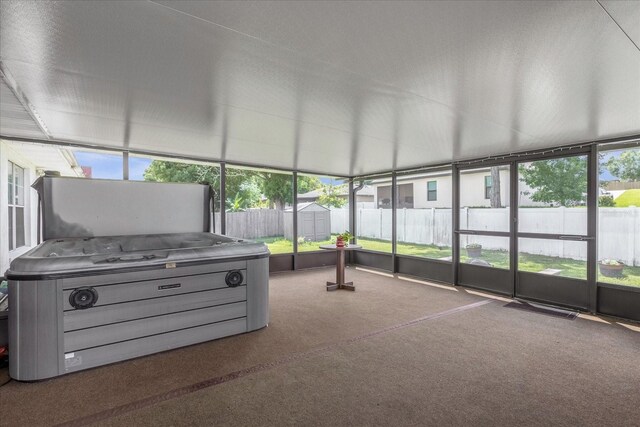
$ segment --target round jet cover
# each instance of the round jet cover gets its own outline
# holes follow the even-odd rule
[[[74,290],[69,297],[69,301],[72,306],[77,309],[86,309],[94,306],[97,301],[98,297],[98,293],[94,288],[90,287],[82,287]]]
[[[240,285],[243,281],[243,276],[241,272],[236,270],[227,273],[225,280],[227,285],[230,287],[236,287]]]

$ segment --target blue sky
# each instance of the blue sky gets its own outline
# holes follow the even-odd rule
[[[78,162],[81,166],[92,166],[92,177],[100,179],[122,179],[122,155],[80,151],[76,151],[75,155]],[[129,171],[131,180],[143,180],[143,173],[152,161],[151,159],[138,157],[129,157]],[[606,168],[601,168],[600,175],[600,179],[607,181],[618,178],[611,175]],[[608,160],[611,156],[619,155],[620,151],[614,151],[604,154],[603,161]],[[331,182],[331,178],[321,178],[321,181],[326,184]]]
[[[75,151],[76,158],[80,166],[90,166],[92,169],[92,178],[99,179],[122,179],[122,154],[116,154],[80,151]],[[129,168],[130,180],[144,180],[143,174],[153,159],[129,156]],[[333,180],[332,178],[320,177],[321,182],[327,184],[331,183],[338,184],[343,180]]]
[[[122,179],[122,168],[123,166],[121,154],[113,154],[90,152],[80,151],[76,151],[75,156],[80,166],[90,166],[92,169],[92,178],[103,179]],[[129,157],[129,171],[131,180],[143,180],[143,176],[144,170],[148,167],[152,160],[147,158]]]

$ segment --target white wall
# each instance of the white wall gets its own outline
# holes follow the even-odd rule
[[[34,164],[2,141],[0,141],[0,275],[4,275],[11,261],[37,244],[37,192],[30,187],[37,177]],[[25,240],[26,246],[9,251],[8,232],[9,228],[8,223],[8,172],[9,160],[21,167],[25,168]]]
[[[452,203],[452,178],[450,174],[446,176],[440,176],[432,178],[425,177],[414,181],[414,208],[450,208]],[[437,181],[437,201],[427,201],[427,183],[430,181]]]
[[[450,208],[452,203],[452,175],[437,175],[432,177],[426,176],[409,180],[398,179],[398,184],[413,184],[414,208],[418,209],[425,208]],[[490,200],[484,198],[484,177],[491,174],[489,168],[474,172],[461,174],[461,187],[460,206],[477,207],[490,207]],[[546,204],[532,201],[530,196],[534,191],[524,183],[519,182],[519,206],[545,206]],[[500,170],[501,183],[501,201],[504,206],[508,206],[510,182],[508,170]],[[427,185],[428,181],[437,181],[437,201],[427,201]],[[373,183],[374,193],[374,208],[378,206],[378,196],[377,187],[390,186],[390,182]],[[526,195],[521,193],[530,193]]]
[[[490,169],[484,170],[472,173],[461,173],[460,178],[460,207],[490,207],[490,200],[485,198],[485,177],[491,175]],[[500,170],[500,189],[501,201],[503,206],[508,206],[509,202],[509,193],[510,183],[508,170]]]

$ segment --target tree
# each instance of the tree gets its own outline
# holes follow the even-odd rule
[[[259,172],[257,175],[261,181],[261,189],[262,193],[270,202],[274,204],[276,209],[283,210],[286,204],[293,202],[293,187],[291,175],[265,172]],[[303,176],[298,176],[298,193],[304,193],[320,187],[322,185],[319,179],[315,177]]]
[[[211,185],[215,192],[214,201],[214,205],[217,211],[220,205],[220,195],[218,190],[220,183],[220,168],[216,166],[182,163],[157,160],[153,160],[143,174],[145,181],[162,182],[180,182],[195,183]]]
[[[219,166],[196,164],[191,164],[158,160],[153,160],[143,174],[145,181],[198,183],[212,186],[216,194],[215,198],[216,206],[219,206],[220,170]],[[260,190],[253,176],[254,172],[246,170],[227,169],[226,180],[226,190],[227,206],[237,200],[242,202],[237,208],[244,209],[252,206],[260,201]]]
[[[302,176],[298,176],[298,194],[302,194],[322,187],[322,183],[319,178],[310,176],[300,175]]]
[[[146,181],[165,182],[178,182],[205,183],[211,185],[219,186],[220,172],[220,168],[216,166],[193,164],[154,160],[151,163],[144,172],[143,176]]]
[[[335,186],[330,184],[326,184],[322,186],[321,194],[318,198],[318,204],[328,207],[333,207],[340,208],[344,206],[347,202],[346,198],[340,196],[340,190],[344,186]]]
[[[490,206],[493,208],[498,208],[502,207],[501,199],[500,170],[499,166],[491,167],[491,178],[490,201]]]
[[[619,156],[612,156],[605,164],[606,167],[612,175],[618,178],[622,181],[640,181],[640,150],[630,150],[622,152]]]
[[[284,210],[285,204],[293,200],[293,190],[292,175],[232,168],[226,168],[226,209],[235,210],[240,210],[261,205],[261,195],[267,199],[269,205],[273,205],[277,209]],[[209,184],[218,192],[220,184],[220,168],[216,166],[192,164],[154,160],[144,172],[144,177],[146,181],[169,182],[183,182]],[[298,181],[299,192],[306,192],[322,186],[321,181],[317,177],[299,176]],[[215,203],[219,203],[219,195],[217,195]]]
[[[587,158],[583,156],[574,156],[565,158],[535,161],[528,165],[524,165],[520,167],[521,180],[533,190],[530,200],[564,206],[572,206],[586,202],[587,174]]]

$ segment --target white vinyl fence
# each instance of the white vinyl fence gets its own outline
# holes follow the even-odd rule
[[[640,208],[631,207],[627,208],[599,208],[599,236],[598,259],[611,258],[620,260],[628,265],[640,266]],[[397,209],[397,224],[398,242],[434,245],[439,246],[452,246],[452,226],[451,209]],[[560,208],[526,208],[519,211],[520,231],[559,234],[586,234],[587,226],[587,211],[583,208]],[[587,242],[534,239],[519,239],[519,252],[558,257],[586,260],[587,254]],[[460,215],[461,228],[492,231],[509,231],[509,208],[462,208]],[[391,209],[358,209],[357,214],[357,236],[386,240],[391,240]],[[463,235],[461,239],[462,248],[469,243],[480,243],[484,248],[498,250],[509,250],[509,241],[508,237],[467,236]],[[333,226],[334,211],[332,211],[332,232],[339,232]]]
[[[599,208],[599,236],[598,259],[611,258],[620,260],[628,265],[640,266],[640,208],[631,207],[627,208]],[[445,246],[452,246],[452,226],[451,209],[397,209],[397,224],[398,242]],[[585,208],[560,208],[526,208],[519,211],[519,227],[521,231],[558,234],[586,234],[587,224],[587,213]],[[242,238],[254,238],[284,236],[283,211],[268,209],[259,209],[242,212],[227,213],[227,235]],[[558,257],[586,260],[587,252],[587,242],[534,239],[520,239],[518,243],[520,252]],[[493,231],[509,231],[509,208],[462,208],[460,218],[462,228]],[[357,210],[357,236],[391,241],[392,226],[390,209],[362,209]],[[509,250],[509,239],[505,237],[461,236],[461,247],[469,243],[481,243],[485,249]],[[331,209],[331,234],[337,234],[349,229],[349,209]],[[220,231],[219,214],[216,214],[216,231]]]

